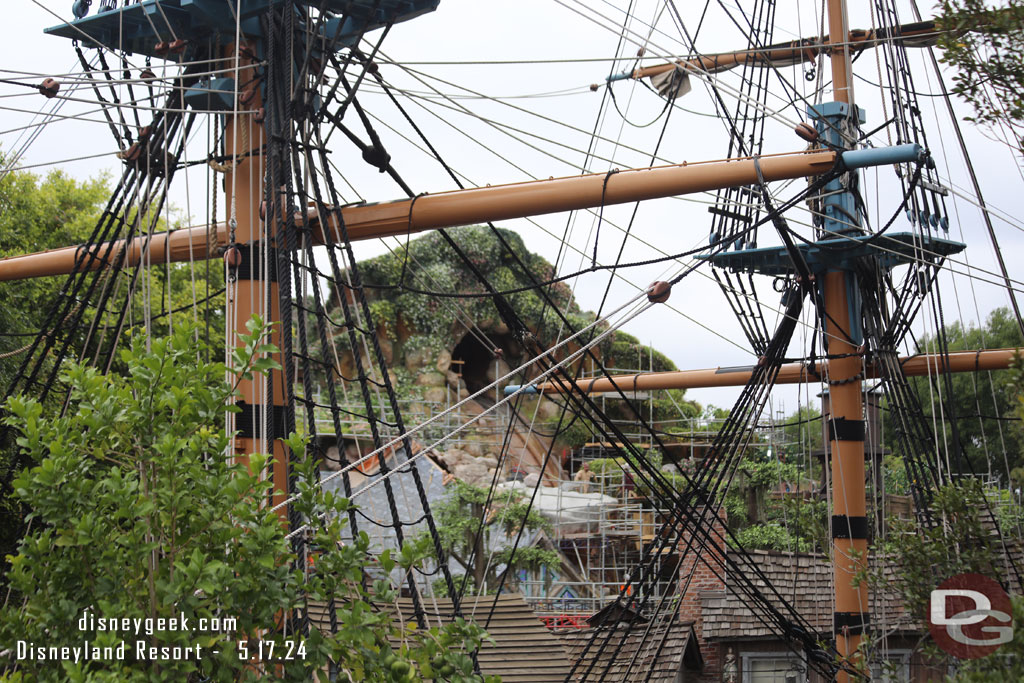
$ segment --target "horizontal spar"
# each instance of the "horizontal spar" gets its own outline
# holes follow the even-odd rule
[[[748,384],[755,366],[742,366],[682,371],[643,373],[577,381],[575,386],[587,393],[622,391],[627,392],[657,390],[743,386]],[[990,350],[951,352],[947,358],[940,354],[923,354],[898,358],[898,362],[907,376],[935,375],[950,372],[954,373],[1006,369],[1010,367],[1014,354],[1024,350],[1013,348]],[[775,384],[794,384],[819,382],[826,370],[824,362],[813,366],[800,363],[782,364]],[[527,386],[523,393],[565,393],[573,383],[557,382],[547,382]],[[866,368],[865,378],[879,378],[881,374],[879,366],[872,364]],[[505,394],[511,394],[522,389],[521,385],[505,386]]]
[[[476,188],[424,195],[415,199],[372,205],[346,207],[343,214],[350,239],[357,240],[397,235],[458,226],[497,221],[675,196],[753,184],[759,181],[754,161],[750,159],[731,160],[626,170]],[[777,181],[824,174],[835,166],[836,156],[831,150],[805,153],[768,156],[759,159],[764,181]]]
[[[610,172],[450,191],[390,202],[344,206],[340,209],[349,241],[355,241],[407,234],[432,230],[695,193],[758,183],[758,174],[754,159],[737,159]],[[126,264],[178,262],[213,258],[228,241],[228,230],[223,224],[208,232],[206,225],[133,239],[129,244]],[[0,259],[0,281],[69,274],[78,266],[99,269],[104,263],[98,259],[88,260],[86,247],[69,247],[39,253]],[[836,165],[836,152],[821,150],[761,157],[759,161],[763,181],[777,181],[824,174]],[[892,147],[851,151],[843,154],[843,162],[850,168],[917,161],[924,153],[919,145],[911,144]],[[310,210],[307,215],[315,243],[341,242],[343,236],[332,211],[325,228],[316,210]],[[122,241],[91,246],[91,251],[101,257],[109,253],[109,261],[126,245]]]
[[[125,248],[125,239],[96,244],[90,248],[83,246],[64,247],[37,253],[0,259],[0,281],[9,281],[68,274],[75,271],[76,262],[81,262],[80,270],[99,270],[107,264],[117,262],[119,252]],[[204,226],[157,233],[149,237],[134,238],[128,242],[129,247],[124,259],[124,265],[129,267],[137,265],[144,260],[148,264],[160,264],[168,262],[185,262],[191,260],[205,260],[216,256],[216,247],[227,243],[228,231],[226,226],[218,225],[209,231]],[[90,258],[90,252],[94,254],[95,258]]]
[[[678,68],[695,73],[719,73],[744,65],[779,68],[812,61],[830,50],[830,36],[800,39],[765,46],[761,48],[702,55],[667,63],[640,68],[611,76],[607,80],[612,81],[656,76]],[[868,30],[854,29],[849,32],[846,46],[849,51],[855,53],[889,42],[920,48],[935,46],[941,31],[934,21],[924,21],[894,27]]]

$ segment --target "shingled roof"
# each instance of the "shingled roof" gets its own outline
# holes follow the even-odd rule
[[[664,617],[652,623],[621,624],[617,627],[602,628],[563,632],[562,637],[568,649],[570,661],[575,662],[582,658],[576,673],[577,680],[593,665],[592,672],[595,678],[603,676],[607,668],[606,679],[612,681],[627,681],[629,672],[644,672],[644,680],[654,683],[675,683],[680,670],[700,671],[704,666],[692,622],[671,621]],[[585,647],[595,635],[599,638],[584,656]],[[610,630],[612,635],[606,642]]]
[[[478,656],[481,673],[500,675],[503,683],[562,683],[570,673],[569,659],[561,643],[534,613],[521,594],[503,594],[498,596],[467,596],[461,606],[461,615],[486,629],[496,644],[485,644]],[[424,599],[429,626],[438,626],[453,621],[452,602],[447,599]],[[414,614],[411,599],[400,599],[399,607],[406,619],[412,619]],[[494,607],[493,615],[487,620],[493,603]]]
[[[819,634],[828,634],[832,631],[833,608],[832,566],[826,556],[759,550],[747,551],[778,594],[772,592],[761,578],[751,574],[753,582],[777,609],[781,609],[783,600],[795,608]],[[709,591],[701,594],[703,634],[705,638],[739,639],[769,637],[777,638],[777,632],[762,623],[744,600],[729,591]],[[891,591],[878,592],[872,589],[869,607],[875,626],[884,625],[887,630],[916,631],[920,629],[909,616],[895,593]],[[730,552],[730,559],[743,563],[738,553]],[[875,561],[871,560],[873,573]],[[889,566],[885,571],[895,571]]]
[[[460,611],[463,617],[483,627],[494,640],[495,644],[485,644],[477,656],[481,671],[485,675],[499,675],[504,683],[562,683],[570,673],[569,659],[561,641],[543,624],[520,594],[504,594],[497,596],[468,596],[463,600]],[[441,626],[454,620],[452,600],[443,598],[423,598],[427,627]],[[310,608],[310,618],[323,630],[330,629],[324,605],[312,604]],[[400,598],[396,603],[405,624],[415,622],[415,613],[411,598]],[[496,597],[497,601],[488,623],[488,616]]]

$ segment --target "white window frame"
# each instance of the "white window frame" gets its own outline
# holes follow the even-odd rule
[[[803,659],[791,652],[783,650],[781,651],[760,651],[744,652],[740,654],[742,671],[741,679],[743,683],[751,683],[751,674],[749,662],[753,660],[768,659],[781,659],[789,661],[797,665],[797,667],[804,669],[802,677],[797,683],[807,683],[808,679],[806,668],[806,664]]]

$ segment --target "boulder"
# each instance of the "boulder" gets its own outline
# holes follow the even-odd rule
[[[436,370],[441,373],[447,373],[449,370],[451,365],[452,359],[451,353],[446,349],[440,352],[436,358],[435,365]]]
[[[554,402],[545,398],[541,398],[538,410],[538,417],[543,420],[547,419],[556,418],[561,414],[562,408]],[[568,420],[569,416],[565,418]]]
[[[439,458],[450,471],[454,471],[455,467],[462,463],[462,462],[471,460],[473,456],[470,456],[460,449],[452,448],[439,456]]]
[[[446,403],[447,394],[446,389],[443,387],[430,386],[424,391],[423,398],[425,401],[435,403]]]
[[[331,445],[326,451],[320,466],[321,470],[330,471],[337,471],[341,469],[341,458],[338,447],[335,445]]]
[[[474,458],[479,458],[483,456],[485,451],[482,445],[477,440],[471,440],[462,445],[462,450],[463,450]],[[479,435],[471,435],[467,438],[472,438]]]
[[[359,447],[354,442],[348,444],[345,448],[344,454],[346,461],[346,465],[353,462],[356,462],[362,455]]]
[[[466,397],[469,393],[468,388],[463,378],[450,370],[446,374],[445,380],[447,385],[453,389],[460,397]]]
[[[492,362],[488,363],[487,376],[488,383],[493,383],[499,378],[508,374],[512,370],[509,366],[503,359],[499,358],[496,362]]]
[[[419,374],[416,379],[416,384],[421,386],[434,387],[445,387],[445,375],[441,373],[432,371],[426,371]]]
[[[417,371],[426,364],[430,362],[431,356],[430,350],[426,348],[419,348],[405,352],[405,363],[406,369],[413,373]]]
[[[454,475],[458,478],[466,483],[473,485],[484,485],[490,481],[488,478],[488,470],[485,464],[474,460],[469,460],[458,465],[454,470]]]

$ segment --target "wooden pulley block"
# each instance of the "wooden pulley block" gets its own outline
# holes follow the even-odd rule
[[[669,282],[663,281],[657,281],[648,287],[647,294],[649,301],[653,303],[663,303],[667,301],[671,293],[672,286]]]
[[[242,263],[242,253],[236,246],[230,245],[224,250],[223,259],[226,266],[231,269],[236,269]]]
[[[125,161],[132,162],[136,162],[141,156],[143,148],[140,142],[135,142],[123,153],[122,157]]]
[[[801,122],[794,127],[794,130],[798,137],[810,143],[814,143],[818,141],[819,135],[818,131],[810,124],[805,122]]]
[[[47,78],[37,87],[40,93],[43,94],[48,100],[54,97],[58,94],[60,87],[60,83],[52,78]]]
[[[253,86],[242,91],[239,96],[239,103],[246,106],[254,102],[258,93],[257,87]]]

